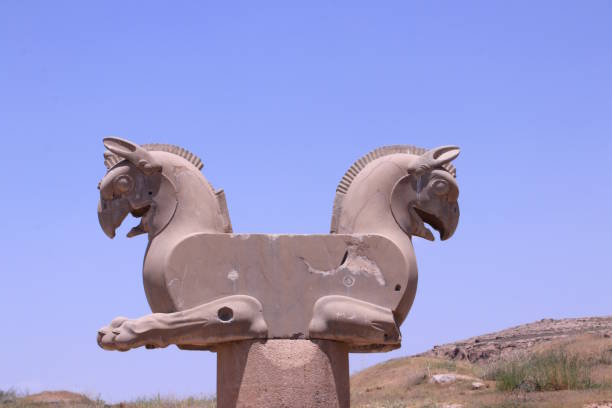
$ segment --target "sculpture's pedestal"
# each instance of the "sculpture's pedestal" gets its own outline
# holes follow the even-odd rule
[[[348,408],[350,403],[348,359],[348,349],[345,344],[333,341],[313,340],[283,340],[245,341],[223,344],[217,347],[217,408],[244,407],[331,407]]]

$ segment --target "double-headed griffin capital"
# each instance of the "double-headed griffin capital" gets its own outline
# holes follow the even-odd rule
[[[201,173],[202,163],[195,155],[177,146],[158,144],[139,145],[120,138],[104,138],[107,172],[100,183],[99,221],[104,232],[111,238],[128,214],[141,218],[140,223],[129,231],[128,238],[147,233],[149,241],[143,267],[144,286],[152,314],[137,319],[117,318],[98,332],[98,343],[102,348],[122,351],[141,346],[153,348],[174,344],[183,349],[212,349],[220,343],[252,339],[319,339],[340,341],[348,344],[350,351],[385,351],[399,347],[401,340],[399,329],[414,300],[417,283],[417,265],[411,239],[416,236],[434,241],[434,235],[427,225],[439,232],[441,240],[449,239],[456,230],[459,218],[458,196],[455,169],[450,163],[459,153],[459,147],[446,146],[428,150],[402,145],[378,148],[356,161],[345,174],[336,190],[330,234],[310,235],[233,234],[223,190],[215,190]]]

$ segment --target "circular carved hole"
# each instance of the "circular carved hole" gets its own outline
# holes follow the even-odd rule
[[[223,307],[218,310],[218,319],[224,322],[228,322],[232,320],[233,316],[233,311],[231,308],[227,307]]]
[[[401,290],[401,286],[400,284],[396,284],[395,289],[395,291],[399,291]]]

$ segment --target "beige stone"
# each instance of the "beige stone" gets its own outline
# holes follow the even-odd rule
[[[442,385],[446,385],[451,384],[457,381],[467,381],[472,382],[472,385],[480,381],[480,379],[472,376],[463,375],[454,373],[441,373],[432,375],[429,381],[431,383]]]
[[[405,146],[395,146],[378,149],[356,162],[342,179],[338,187],[333,210],[332,235],[289,235],[233,234],[224,193],[213,189],[200,172],[202,162],[191,153],[175,146],[157,144],[140,146],[120,138],[106,138],[104,143],[108,150],[105,155],[108,172],[99,185],[101,197],[98,212],[101,227],[110,238],[129,213],[142,221],[128,233],[129,237],[148,233],[149,241],[143,271],[145,290],[153,314],[139,319],[118,318],[99,331],[98,342],[106,349],[126,350],[137,346],[164,347],[172,343],[187,349],[209,349],[217,343],[257,338],[324,339],[346,342],[352,351],[383,351],[399,347],[401,339],[399,330],[416,294],[417,270],[411,239],[412,234],[433,240],[433,234],[425,226],[425,221],[439,231],[442,239],[450,237],[456,228],[459,215],[457,202],[458,188],[454,178],[454,168],[448,164],[460,151],[454,147],[443,147],[427,151]]]
[[[482,382],[478,381],[475,381],[471,383],[472,390],[478,390],[486,388],[486,384]]]
[[[219,345],[216,350],[218,355],[217,374],[217,404],[218,408],[241,407],[341,407],[348,407],[350,399],[349,392],[348,349],[346,345],[339,342],[319,340],[268,340],[266,341],[249,341]]]

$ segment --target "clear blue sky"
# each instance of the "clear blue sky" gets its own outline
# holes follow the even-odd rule
[[[426,147],[455,143],[463,148],[457,164],[462,217],[455,238],[441,243],[414,239],[421,273],[415,305],[403,326],[403,348],[392,353],[352,356],[353,371],[386,359],[423,351],[437,344],[539,319],[612,314],[611,235],[612,225],[612,5],[609,1],[415,2],[296,2],[16,1],[0,2],[0,137],[2,141],[1,182],[0,388],[16,387],[21,390],[66,389],[88,392],[112,401],[157,393],[181,396],[215,391],[215,354],[174,349],[105,352],[96,345],[96,330],[118,315],[136,317],[149,312],[142,285],[141,266],[147,239],[123,237],[135,222],[130,220],[112,241],[99,228],[96,215],[97,183],[104,174],[101,138],[112,134],[141,142],[167,142],[183,146],[202,156],[209,181],[226,191],[232,221],[236,232],[273,232],[318,233],[328,231],[335,186],[346,169],[359,156],[380,145],[405,143]]]

